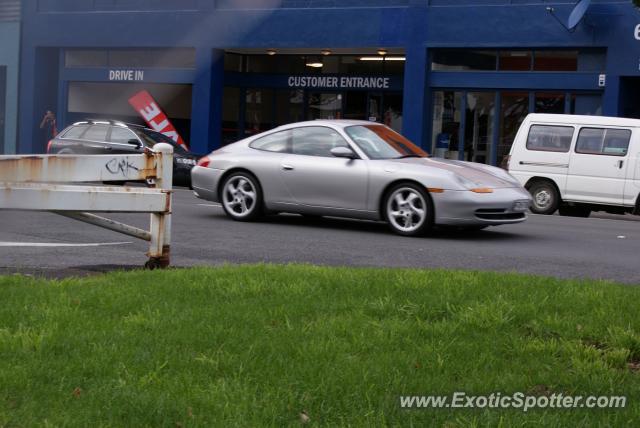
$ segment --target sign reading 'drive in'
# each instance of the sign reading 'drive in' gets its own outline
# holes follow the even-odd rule
[[[160,108],[157,103],[147,91],[144,90],[139,92],[129,99],[129,102],[134,109],[140,114],[152,129],[167,136],[186,149],[188,149],[184,141],[166,115]]]
[[[144,81],[144,70],[109,70],[109,81]]]

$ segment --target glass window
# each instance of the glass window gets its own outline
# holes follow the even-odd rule
[[[333,157],[330,151],[334,148],[339,147],[349,147],[347,143],[341,135],[336,131],[330,128],[324,127],[302,127],[293,130],[292,151],[293,154],[312,156]]]
[[[222,131],[222,145],[226,145],[238,140],[240,137],[239,125],[240,101],[240,92],[239,88],[233,87],[224,87],[223,92]]]
[[[246,123],[245,128],[245,134],[252,135],[271,129],[273,125],[273,97],[274,91],[270,89],[247,89],[246,94],[245,119]]]
[[[108,67],[108,51],[104,50],[74,50],[65,50],[65,67],[73,68],[74,67]]]
[[[88,124],[82,124],[84,125],[73,126],[68,129],[61,137],[62,138],[75,139],[80,138],[80,137],[85,131],[89,126]]]
[[[535,51],[534,58],[534,71],[545,71],[566,72],[577,71],[578,67],[578,51],[564,50],[552,51],[542,50],[540,51]]]
[[[631,135],[631,130],[616,129],[582,128],[579,134],[576,149],[577,153],[602,155],[621,156],[626,156]]]
[[[358,125],[345,128],[345,131],[358,146],[361,150],[365,152],[370,159],[386,159],[408,157],[425,157],[429,155],[406,138],[387,127],[379,125]]]
[[[598,116],[602,115],[602,99],[601,95],[591,94],[572,94],[571,99],[570,114],[587,115],[594,115]]]
[[[515,137],[520,126],[529,112],[529,92],[503,92],[502,97],[501,118],[500,136],[497,149],[497,160],[498,164],[502,164],[503,159],[509,152]]]
[[[133,132],[128,129],[120,127],[112,127],[111,132],[110,141],[114,143],[127,143],[131,140],[137,140],[137,138]]]
[[[191,69],[195,68],[195,49],[189,48],[168,48],[164,49],[131,49],[109,50],[109,66],[114,67],[155,68],[182,68]]]
[[[587,48],[579,50],[578,59],[577,70],[583,72],[604,72],[606,69],[606,58],[607,54],[605,49],[590,49]]]
[[[285,131],[277,132],[257,139],[253,141],[249,146],[255,149],[267,151],[274,152],[284,153],[290,151],[289,147],[291,131],[287,130]]]
[[[341,119],[342,109],[342,95],[335,93],[310,93],[308,99],[308,120],[321,119]]]
[[[494,130],[495,104],[495,92],[468,92],[467,97],[464,145],[464,160],[482,163],[490,163],[490,147],[493,140]]]
[[[431,69],[434,71],[464,71],[468,70],[485,71],[495,71],[497,64],[497,51],[473,50],[437,50],[433,52]]]
[[[535,113],[564,114],[565,110],[565,93],[535,93]]]
[[[384,110],[383,123],[395,131],[400,132],[402,131],[403,117],[403,102],[401,94],[394,94],[384,93]]]
[[[159,132],[154,131],[149,129],[141,128],[134,128],[136,133],[142,140],[146,146],[151,147],[158,143],[163,143],[171,145],[174,149],[174,153],[187,153],[183,146],[179,145],[171,138]]]
[[[240,54],[226,52],[224,55],[224,71],[237,72],[243,72],[242,65],[242,60],[243,56]]]
[[[565,153],[569,152],[574,132],[574,127],[539,125],[534,125],[530,128],[526,146],[528,150],[542,151],[561,152]]]
[[[532,67],[532,51],[527,51],[516,50],[512,51],[500,51],[499,66],[499,71],[530,71]]]
[[[106,137],[109,126],[107,125],[92,125],[85,133],[82,138],[86,140],[93,141],[102,142],[106,141]]]
[[[436,91],[434,94],[433,109],[433,117],[432,152],[435,157],[439,157],[453,159],[458,159],[459,133],[462,112],[461,107],[463,94],[461,92],[447,91]]]
[[[276,126],[295,122],[304,121],[304,91],[300,89],[294,90],[284,90],[276,91],[276,107],[275,111],[276,119]]]

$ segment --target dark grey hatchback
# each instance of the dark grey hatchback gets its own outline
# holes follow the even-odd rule
[[[179,185],[190,186],[191,182],[190,171],[196,163],[198,156],[188,151],[163,134],[142,126],[115,121],[97,120],[88,120],[75,123],[66,128],[47,144],[47,153],[52,154],[138,154],[143,152],[144,148],[151,148],[158,143],[166,143],[174,146],[173,177],[173,185]]]

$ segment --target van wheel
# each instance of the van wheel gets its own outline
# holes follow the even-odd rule
[[[533,201],[530,209],[534,214],[551,215],[557,210],[560,203],[560,197],[554,185],[546,181],[539,181],[534,183],[529,187],[529,191],[533,198]]]
[[[591,209],[587,207],[579,206],[574,206],[564,205],[559,207],[559,214],[562,216],[580,217],[585,218],[589,217],[591,213]]]

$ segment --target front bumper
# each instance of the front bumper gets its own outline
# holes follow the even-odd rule
[[[493,193],[476,193],[469,191],[458,191],[448,190],[441,193],[432,193],[436,217],[435,224],[442,225],[494,225],[518,223],[527,220],[526,213],[531,202],[531,195],[524,188],[503,188],[494,189]]]
[[[196,166],[191,169],[191,183],[194,193],[198,198],[218,203],[219,199],[217,191],[220,179],[225,170]]]

